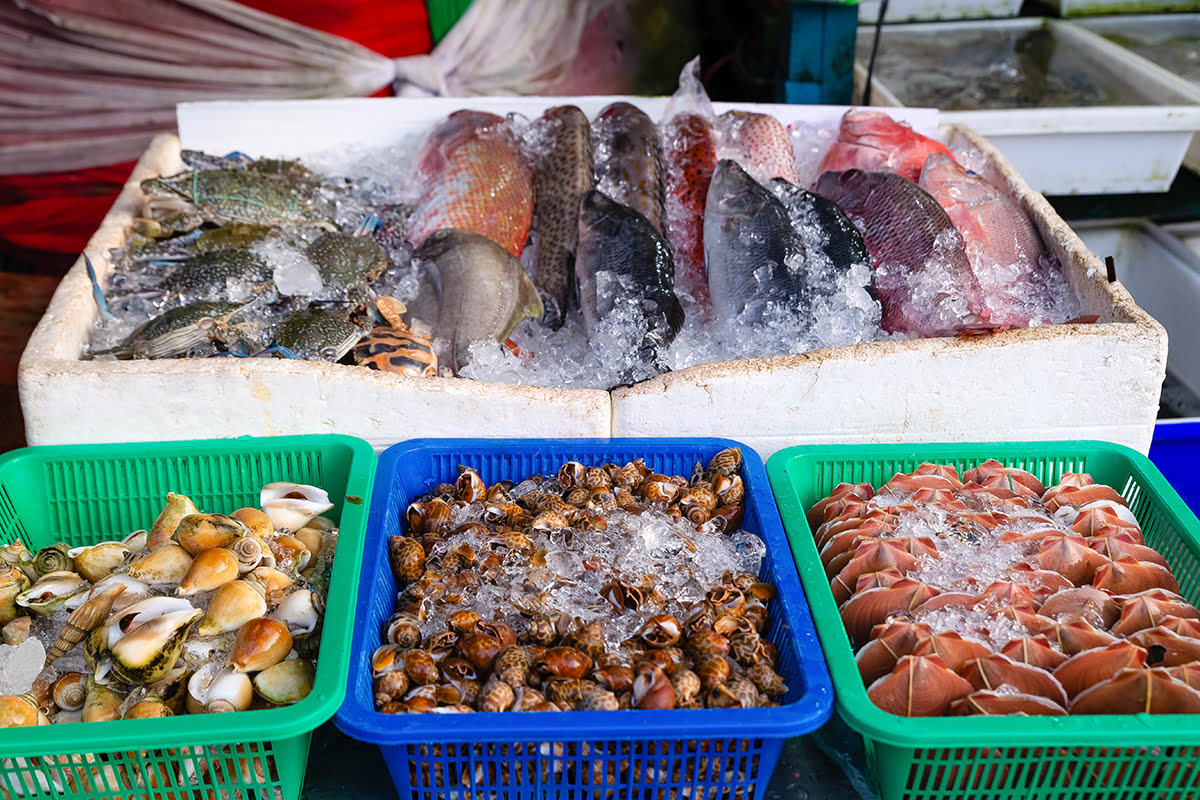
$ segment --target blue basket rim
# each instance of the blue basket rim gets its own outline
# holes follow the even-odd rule
[[[440,741],[506,742],[560,740],[628,740],[658,738],[721,738],[726,736],[776,738],[799,736],[821,727],[833,712],[833,688],[808,607],[760,456],[746,444],[723,438],[633,438],[503,439],[427,438],[398,443],[379,456],[362,575],[372,575],[385,566],[380,564],[382,549],[374,542],[380,534],[398,463],[412,453],[446,451],[468,455],[594,450],[597,456],[616,448],[654,452],[683,447],[693,450],[741,447],[748,492],[756,490],[763,531],[761,535],[773,555],[780,598],[806,689],[798,700],[776,708],[649,711],[472,713],[450,726],[440,714],[382,714],[361,701],[350,687],[362,677],[360,667],[377,646],[377,633],[361,624],[370,617],[370,606],[378,584],[360,587],[345,699],[334,720],[344,733],[359,740],[385,746]]]

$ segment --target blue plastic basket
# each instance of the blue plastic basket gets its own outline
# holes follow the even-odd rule
[[[832,710],[832,686],[760,457],[742,445],[746,507],[743,528],[761,535],[768,547],[761,576],[778,587],[778,596],[771,604],[768,637],[779,649],[780,669],[790,688],[780,706],[775,708],[652,711],[483,713],[450,716],[430,714],[388,715],[374,711],[369,658],[380,642],[380,629],[393,612],[396,587],[386,555],[387,537],[401,532],[400,520],[409,502],[442,482],[453,482],[459,463],[475,467],[487,483],[548,472],[571,458],[590,465],[644,458],[650,468],[668,474],[690,474],[693,464],[737,443],[718,439],[504,440],[428,439],[398,444],[381,455],[372,505],[353,642],[347,696],[336,718],[338,727],[354,738],[379,745],[400,797],[579,798],[746,798],[762,796],[786,738],[807,733],[822,725]]]
[[[1200,457],[1200,419],[1175,422],[1161,422],[1156,425],[1149,453],[1149,457],[1183,499],[1193,513],[1200,517],[1200,470],[1197,465]]]

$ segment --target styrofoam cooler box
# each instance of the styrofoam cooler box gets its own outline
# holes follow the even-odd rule
[[[885,14],[884,23],[899,23],[915,21],[975,19],[1015,17],[1020,10],[1021,0],[891,0]],[[875,23],[878,19],[880,0],[862,0],[859,4],[859,23]]]
[[[976,22],[956,22],[885,26],[879,47],[886,50],[889,36],[922,36],[935,42],[949,33],[980,32],[1004,33],[1034,31],[1045,24],[1054,36],[1056,44],[1084,61],[1092,74],[1140,101],[1138,105],[942,111],[942,123],[968,125],[997,147],[1034,189],[1047,194],[1160,192],[1168,190],[1183,161],[1194,132],[1200,131],[1200,97],[1178,78],[1169,75],[1142,58],[1068,22],[1030,18]],[[902,90],[891,87],[877,69],[872,81],[872,104],[882,106],[924,105],[922,99],[903,96]],[[855,67],[856,98],[862,95],[874,29],[860,26]]]
[[[1090,250],[1098,256],[1114,258],[1117,278],[1140,306],[1165,327],[1169,343],[1167,368],[1194,393],[1200,394],[1200,347],[1195,346],[1200,336],[1200,257],[1167,232],[1146,220],[1129,219],[1071,223],[1073,227]]]
[[[846,442],[1103,438],[1145,451],[1149,447],[1166,360],[1166,334],[1120,287],[1106,283],[1104,267],[990,144],[962,128],[943,128],[940,134],[1015,197],[1032,217],[1096,324],[1061,325],[972,337],[878,342],[791,355],[696,366],[613,391],[543,389],[448,378],[417,379],[338,364],[267,359],[81,361],[97,311],[82,258],[65,277],[21,358],[19,385],[28,441],[41,444],[320,432],[346,433],[368,439],[377,449],[418,436],[500,437],[737,436],[766,456],[780,447],[807,441]],[[184,105],[180,110],[181,135],[188,148],[220,153],[236,149],[256,155],[300,157],[353,141],[356,147],[388,145],[464,107],[534,116],[553,105],[575,101],[590,117],[615,98],[468,98],[338,100]],[[142,200],[140,179],[179,168],[179,139],[164,136],[153,143],[86,250],[103,281],[110,267],[108,249],[122,245]],[[740,105],[781,118],[834,125],[845,108]],[[936,111],[897,108],[895,114],[923,132],[937,134]],[[666,99],[633,98],[654,118],[662,117]]]

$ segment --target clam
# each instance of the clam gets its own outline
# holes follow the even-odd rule
[[[195,556],[187,572],[176,587],[176,595],[187,596],[214,590],[238,578],[239,572],[239,562],[236,556],[231,550],[222,548],[211,548],[200,552]]]
[[[988,690],[979,690],[951,704],[950,713],[956,715],[970,716],[983,715],[1037,715],[1060,716],[1066,714],[1066,710],[1055,702],[1042,696],[1017,692],[999,692]]]
[[[860,645],[866,642],[873,627],[882,622],[892,613],[912,610],[937,594],[938,590],[916,580],[906,578],[890,586],[871,589],[856,595],[841,606],[840,614],[849,636],[854,643]]]
[[[1200,692],[1183,682],[1174,678],[1168,670],[1161,668],[1126,668],[1119,671],[1109,679],[1080,692],[1073,700],[1070,709],[1073,714],[1200,713]]]
[[[894,566],[889,568],[857,575],[853,582],[848,584],[843,582],[842,574],[835,577],[830,587],[836,604],[840,605],[858,592],[870,589],[889,586],[906,577],[906,573]],[[846,567],[843,572],[850,569],[852,564]]]
[[[73,548],[67,551],[73,562],[74,570],[84,578],[94,583],[101,581],[124,563],[126,556],[130,551],[128,546],[121,542],[107,541],[94,544],[96,545]]]
[[[1092,581],[1100,569],[1111,563],[1107,557],[1090,548],[1083,537],[1071,534],[1062,534],[1044,538],[1036,560],[1040,568],[1058,572],[1078,586],[1082,586]]]
[[[1067,703],[1067,695],[1063,687],[1053,674],[1044,669],[1024,663],[1014,661],[1003,654],[993,653],[986,656],[970,660],[960,669],[960,674],[978,690],[996,690],[1005,685],[1011,686],[1020,692],[1044,696],[1065,708]]]
[[[1143,561],[1155,563],[1169,570],[1169,566],[1162,554],[1150,547],[1135,542],[1132,536],[1124,533],[1120,534],[1094,538],[1088,542],[1090,546],[1110,559],[1116,561],[1124,557],[1129,557],[1136,561]]]
[[[961,673],[963,668],[969,661],[986,657],[991,654],[990,648],[980,642],[964,638],[955,631],[946,631],[927,636],[916,643],[911,651],[912,655],[922,656],[937,655],[947,667],[953,671]]]
[[[235,580],[217,589],[204,616],[197,625],[196,632],[198,636],[211,636],[238,630],[249,620],[266,615],[268,609],[263,590],[259,584],[243,580]]]
[[[326,491],[314,486],[284,482],[278,482],[264,485],[260,492],[260,505],[263,512],[267,515],[275,529],[297,530],[302,528],[314,518],[334,508]]]
[[[953,702],[970,694],[974,690],[970,683],[947,668],[937,656],[918,656],[908,655],[900,658],[890,674],[878,679],[868,687],[868,697],[882,710],[903,716],[938,716],[947,714]]]
[[[76,573],[67,571],[49,572],[40,578],[30,588],[16,595],[15,601],[17,605],[28,608],[38,614],[47,616],[63,608],[68,599],[90,589],[90,584]]]
[[[216,662],[212,662],[205,665],[192,674],[187,687],[186,706],[188,713],[216,713],[248,710],[253,700],[253,688],[249,676]]]
[[[151,552],[170,543],[173,535],[184,517],[200,513],[198,509],[191,499],[186,496],[168,492],[166,504],[154,522],[147,534],[145,548]]]
[[[1179,584],[1169,569],[1157,563],[1140,561],[1127,556],[1108,563],[1097,569],[1093,583],[1096,588],[1106,590],[1114,594],[1132,594],[1159,587],[1178,594]]]
[[[315,675],[313,667],[306,659],[290,659],[281,662],[260,672],[253,680],[254,690],[262,697],[275,705],[284,705],[297,702],[305,698],[312,691]]]
[[[172,538],[189,554],[194,556],[203,551],[214,548],[226,548],[246,534],[247,529],[238,521],[228,516],[217,514],[189,514],[181,519]]]
[[[268,539],[274,535],[275,528],[267,514],[257,508],[244,508],[233,511],[229,516],[244,526],[249,537],[262,540]]]
[[[235,670],[241,672],[256,672],[275,665],[285,659],[292,647],[292,637],[286,625],[278,620],[261,617],[246,622],[240,629],[229,656],[229,665]]]
[[[173,611],[156,617],[129,629],[109,648],[112,656],[112,672],[121,680],[131,683],[151,683],[161,679],[174,667],[185,638],[195,622],[204,614],[200,609]]]
[[[129,575],[133,578],[151,585],[162,584],[178,584],[186,574],[192,563],[192,557],[182,546],[168,542],[130,564]]]
[[[1089,586],[1059,591],[1048,598],[1037,611],[1040,615],[1063,621],[1080,618],[1086,619],[1098,628],[1109,628],[1119,619],[1121,612],[1118,603],[1108,594]]]
[[[320,597],[308,589],[302,589],[288,594],[269,616],[284,623],[293,637],[300,637],[313,633],[320,621]]]
[[[1123,668],[1139,668],[1146,665],[1147,650],[1129,641],[1119,640],[1105,647],[1094,648],[1077,653],[1054,670],[1053,674],[1066,691],[1069,696],[1073,698],[1091,686],[1109,679]]]
[[[0,563],[0,624],[5,624],[13,620],[17,613],[17,597],[31,587],[31,583],[29,578],[18,568],[6,563]]]
[[[53,701],[59,709],[67,711],[77,711],[83,708],[86,696],[87,682],[87,677],[80,672],[69,672],[64,674],[55,681],[52,691]]]
[[[1078,619],[1063,623],[1050,623],[1046,626],[1030,628],[1038,633],[1045,635],[1052,644],[1058,644],[1062,652],[1071,655],[1095,648],[1107,646],[1118,640],[1112,634],[1097,628],[1085,619]]]
[[[38,576],[43,576],[56,572],[71,572],[75,571],[73,560],[69,554],[70,550],[67,545],[60,542],[39,549],[34,556],[33,567]]]

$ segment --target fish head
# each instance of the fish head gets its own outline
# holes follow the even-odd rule
[[[464,237],[464,232],[459,230],[446,228],[437,230],[432,233],[423,240],[413,253],[414,258],[423,261],[435,261],[459,244]]]
[[[581,199],[579,220],[581,236],[588,232],[608,237],[617,235],[627,215],[620,212],[628,210],[599,190],[592,189],[587,191]]]
[[[946,154],[936,152],[929,155],[924,163],[918,185],[935,198],[944,206],[956,202],[962,202],[972,206],[998,198],[999,192],[995,187],[980,176],[967,170],[950,156]]]
[[[857,169],[851,169],[840,172],[830,171],[822,173],[817,184],[817,193],[833,201],[845,211],[861,206],[869,196],[874,182],[871,177],[875,173],[867,172]]]
[[[750,217],[755,215],[761,208],[765,200],[763,187],[759,184],[735,161],[727,159],[720,161],[710,183],[707,206],[726,216],[737,217]]]

